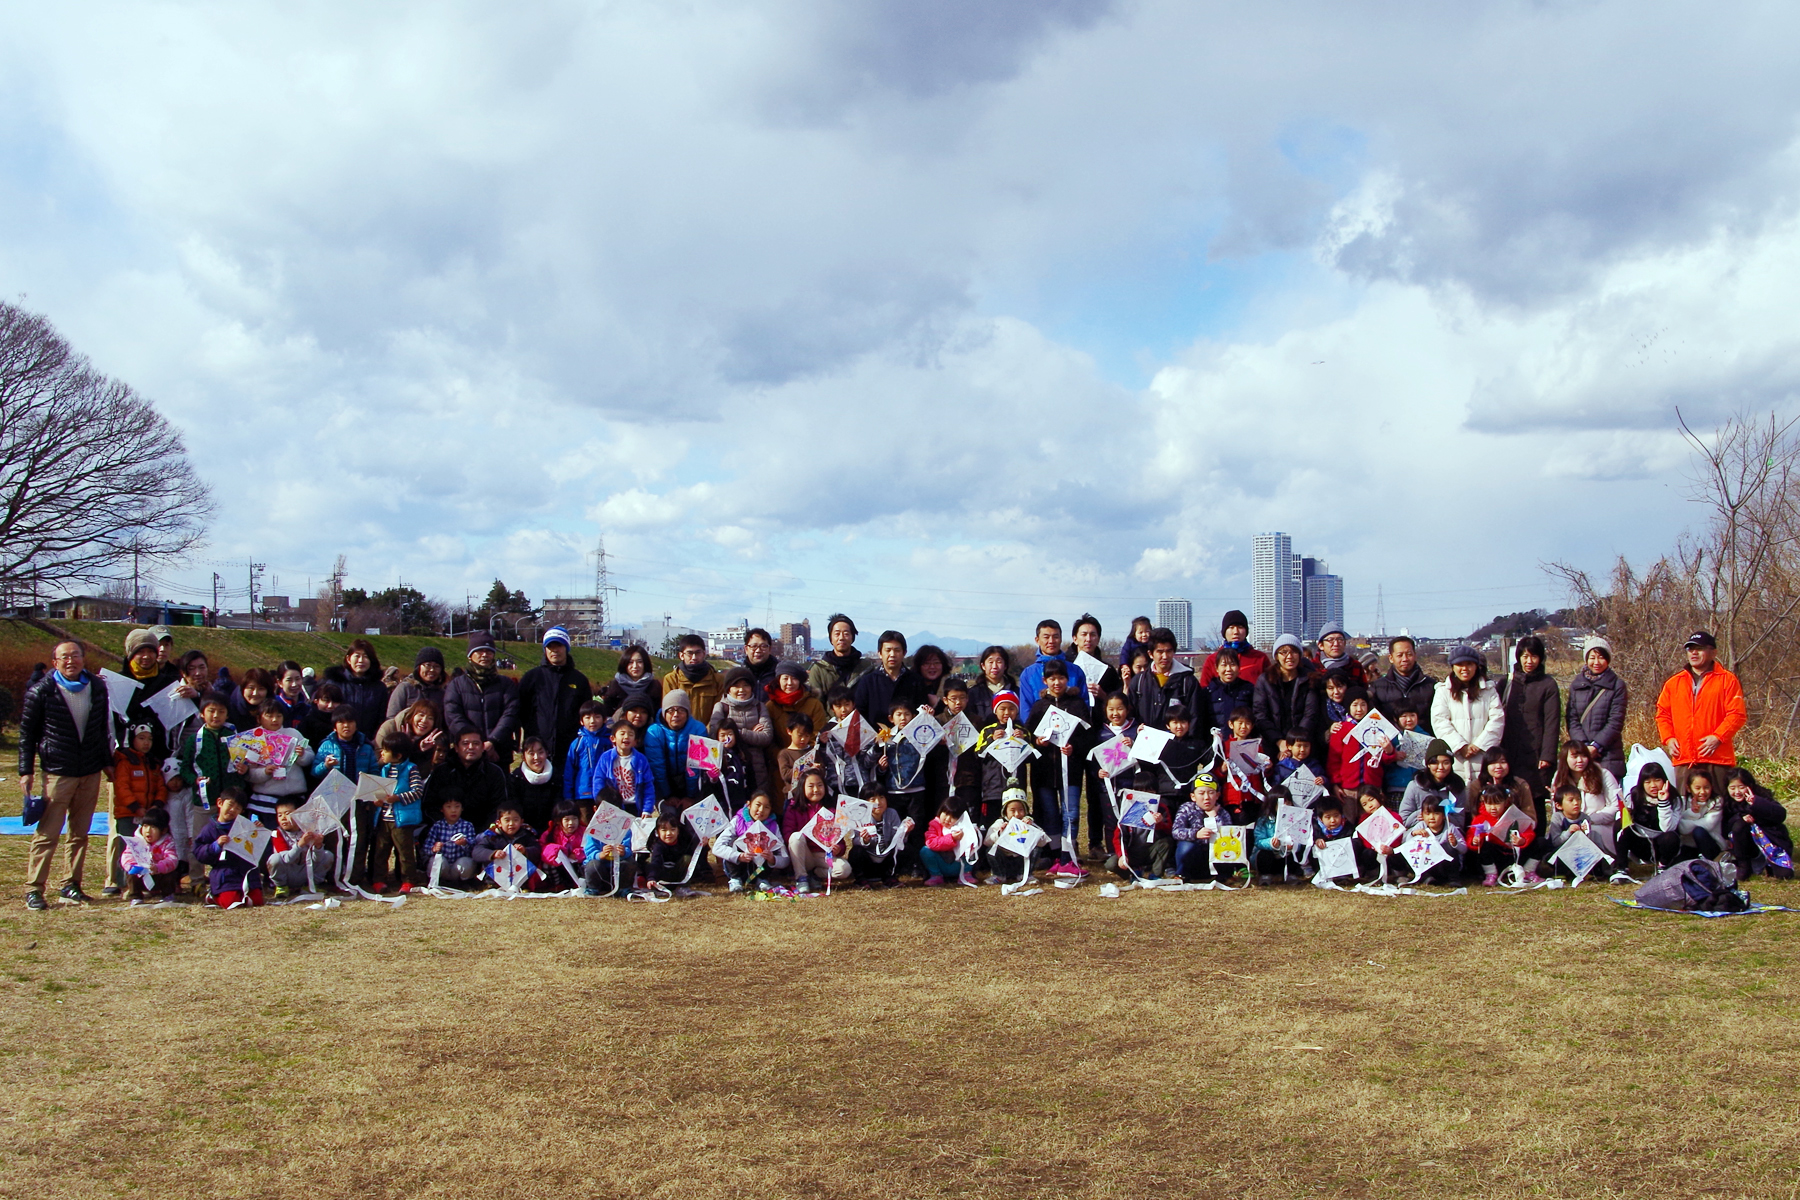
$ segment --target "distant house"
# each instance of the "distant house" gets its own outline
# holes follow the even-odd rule
[[[51,602],[48,606],[48,615],[51,620],[96,621],[114,621],[124,619],[130,606],[126,601],[96,596],[82,595]]]

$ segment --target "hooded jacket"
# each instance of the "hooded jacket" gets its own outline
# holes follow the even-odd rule
[[[1061,662],[1067,669],[1069,691],[1078,693],[1085,698],[1088,694],[1086,674],[1075,664],[1073,654],[1047,655],[1040,652],[1034,661],[1020,674],[1019,689],[1022,711],[1029,712],[1044,692],[1043,673],[1046,665],[1053,661]]]
[[[1471,745],[1482,751],[1493,749],[1500,745],[1504,731],[1504,709],[1493,680],[1479,680],[1476,686],[1455,700],[1451,696],[1451,681],[1445,680],[1435,688],[1432,718],[1434,734],[1448,744],[1453,753]],[[1471,783],[1477,768],[1476,759],[1456,757],[1454,771]]]
[[[1470,802],[1467,797],[1467,787],[1462,777],[1452,770],[1441,783],[1427,770],[1418,770],[1406,788],[1401,799],[1398,816],[1409,829],[1420,823],[1426,802],[1435,800],[1444,806],[1447,825],[1465,829],[1468,823]]]

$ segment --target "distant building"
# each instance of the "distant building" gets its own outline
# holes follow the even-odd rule
[[[797,623],[781,623],[779,631],[780,645],[777,649],[777,658],[791,657],[804,661],[810,658],[812,653],[810,618]]]
[[[547,598],[543,603],[540,621],[544,628],[560,625],[569,633],[574,643],[583,646],[597,646],[602,643],[601,606],[599,599],[594,597]]]
[[[732,661],[742,661],[744,654],[744,644],[749,625],[747,618],[720,631],[706,634],[708,657],[726,659]]]
[[[51,620],[77,620],[110,621],[124,619],[130,606],[128,600],[86,595],[80,595],[50,602],[46,609]]]
[[[1158,599],[1156,606],[1156,625],[1172,631],[1176,638],[1176,647],[1179,652],[1192,650],[1192,602],[1181,598]]]
[[[1290,535],[1273,531],[1253,537],[1253,590],[1252,639],[1265,647],[1283,634],[1292,634],[1306,641],[1316,641],[1320,629],[1330,622],[1344,622],[1343,579],[1331,573],[1322,559],[1294,555]]]

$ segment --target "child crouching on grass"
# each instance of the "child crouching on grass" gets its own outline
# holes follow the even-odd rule
[[[233,823],[247,812],[247,799],[243,787],[228,783],[219,789],[215,818],[201,829],[195,840],[194,851],[197,861],[209,867],[207,903],[226,910],[241,904],[261,906],[265,903],[262,869],[227,848]]]
[[[583,845],[584,833],[579,806],[573,801],[560,801],[553,810],[550,828],[543,835],[540,845],[542,869],[542,890],[552,892],[568,890],[582,886],[585,856]]]
[[[1184,881],[1223,881],[1235,875],[1239,869],[1234,865],[1222,864],[1216,867],[1211,862],[1211,846],[1223,826],[1238,824],[1233,816],[1222,807],[1217,778],[1203,770],[1195,776],[1190,799],[1183,803],[1174,818],[1172,828],[1175,873]]]
[[[514,847],[518,848],[533,866],[539,866],[539,833],[525,820],[520,804],[509,799],[498,804],[493,824],[475,838],[471,853],[478,872],[485,869],[495,858],[506,854]]]
[[[786,870],[790,860],[775,820],[770,796],[764,790],[753,793],[748,803],[713,841],[713,851],[720,861],[727,878],[729,893],[739,893],[753,880],[760,883],[763,874],[770,870]],[[760,823],[771,832],[754,846],[744,844],[754,825]]]
[[[929,823],[919,854],[921,865],[926,872],[925,886],[942,886],[946,880],[953,878],[966,886],[977,886],[971,864],[958,861],[957,854],[960,837],[958,829],[960,817],[956,803],[947,798],[939,803],[937,813]]]
[[[150,808],[138,820],[135,832],[149,847],[148,860],[140,862],[127,843],[121,849],[121,869],[129,884],[131,903],[136,904],[158,899],[169,899],[174,896],[180,874],[181,859],[170,830],[170,817],[162,808]]]
[[[139,724],[129,730],[129,745],[121,746],[114,754],[112,782],[113,786],[112,835],[109,844],[111,868],[102,894],[117,895],[125,883],[121,860],[124,838],[136,832],[138,823],[152,808],[165,809],[169,794],[168,787],[161,770],[149,757],[154,744],[154,731],[149,724]],[[162,832],[167,837],[166,819]]]
[[[473,825],[463,818],[463,802],[453,797],[443,801],[440,818],[432,824],[419,844],[423,851],[424,871],[429,879],[432,862],[441,856],[442,863],[438,871],[439,882],[454,885],[471,881],[476,877],[477,868],[473,855],[474,844],[478,834]]]
[[[602,844],[591,832],[583,832],[580,848],[584,856],[581,869],[583,894],[589,896],[614,895],[624,900],[636,882],[635,853],[628,847]],[[630,811],[615,788],[608,786],[599,789],[595,798],[596,808],[609,803]]]
[[[806,892],[811,890],[815,882],[825,882],[827,872],[833,884],[850,880],[852,869],[845,844],[841,839],[830,857],[803,832],[828,795],[825,773],[814,767],[802,773],[802,796],[789,801],[781,817],[781,831],[788,850],[797,891]]]
[[[1021,820],[1034,829],[1039,828],[1032,819],[1026,795],[1022,788],[1014,787],[1007,789],[1002,798],[1001,816],[992,823],[983,841],[989,851],[992,870],[987,882],[992,885],[1019,882],[1023,880],[1027,864],[1025,857],[1013,850],[999,845],[999,839],[1006,825],[1013,820]]]
[[[321,835],[302,831],[293,821],[293,812],[303,803],[299,798],[289,795],[278,799],[275,811],[276,828],[271,839],[267,868],[275,889],[275,900],[284,901],[295,891],[307,892],[315,886],[330,883],[336,859],[332,851],[323,847]]]

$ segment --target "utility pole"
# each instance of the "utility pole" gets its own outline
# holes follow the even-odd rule
[[[213,593],[212,602],[212,608],[216,617],[219,606],[219,591],[221,583],[221,575],[217,572],[212,573],[212,589]]]
[[[250,624],[250,628],[254,629],[259,578],[266,565],[252,561],[247,564],[248,572],[248,604]]]

